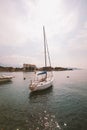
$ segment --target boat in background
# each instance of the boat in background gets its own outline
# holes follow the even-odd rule
[[[35,76],[34,80],[31,80],[31,82],[29,86],[29,88],[31,91],[32,92],[44,90],[49,88],[53,86],[53,74],[51,66],[51,62],[49,53],[47,41],[45,33],[45,28],[43,25],[43,29],[44,43],[44,55],[45,59],[44,57],[45,63],[44,71],[40,72],[35,74]],[[51,69],[48,73],[47,71],[47,57],[48,55],[49,65],[49,66]]]
[[[12,78],[15,78],[12,76],[4,75],[0,75],[0,83],[8,82],[12,80]]]

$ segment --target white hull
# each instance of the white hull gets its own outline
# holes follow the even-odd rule
[[[11,81],[13,77],[11,76],[7,76],[3,75],[1,76],[0,77],[0,83]]]
[[[31,91],[31,92],[44,90],[49,88],[52,87],[53,83],[53,77],[52,79],[42,82],[35,82],[31,84],[30,84],[29,88]]]

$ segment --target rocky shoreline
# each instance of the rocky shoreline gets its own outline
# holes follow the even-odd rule
[[[60,67],[48,67],[44,68],[46,67],[42,67],[40,68],[36,68],[37,71],[47,70],[48,71],[52,71],[50,70],[56,71],[60,71],[73,70],[72,68],[68,68]],[[24,71],[23,66],[22,68],[18,67],[6,67],[0,66],[0,72],[13,72]]]

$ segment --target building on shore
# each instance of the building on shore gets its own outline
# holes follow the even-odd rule
[[[36,65],[30,64],[23,64],[23,70],[26,71],[30,71],[31,72],[35,70],[36,69]]]

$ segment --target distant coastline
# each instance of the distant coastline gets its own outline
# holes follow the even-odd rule
[[[54,70],[52,71],[60,71],[73,70],[73,68],[69,68],[59,67],[45,67],[47,68],[42,67],[40,68],[36,68],[37,71],[47,70],[48,71]],[[24,71],[23,66],[22,68],[18,67],[8,67],[0,66],[0,72],[15,72]]]

